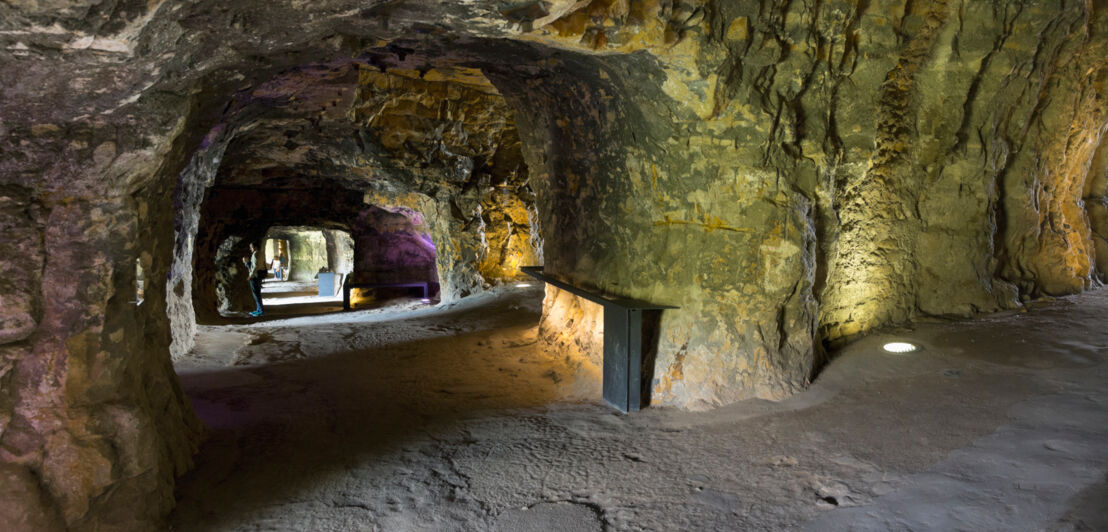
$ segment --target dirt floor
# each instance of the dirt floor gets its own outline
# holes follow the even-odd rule
[[[333,302],[267,307],[266,319],[200,328],[196,350],[177,366],[183,385],[212,434],[198,456],[196,470],[180,480],[179,505],[172,519],[175,530],[498,530],[509,531],[660,530],[1108,530],[1108,289],[1040,304],[1029,312],[1009,312],[967,322],[937,322],[867,337],[836,354],[808,391],[783,402],[748,401],[699,414],[657,407],[625,416],[600,402],[599,375],[546,356],[535,339],[543,289],[509,287],[450,306],[430,306],[411,301],[380,309],[338,313]],[[924,350],[908,355],[886,354],[879,346],[892,339],[910,339]],[[329,312],[305,317],[283,317],[296,312]]]

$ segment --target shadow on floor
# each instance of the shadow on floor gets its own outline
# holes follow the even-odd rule
[[[181,374],[181,382],[198,415],[210,429],[210,437],[197,456],[195,470],[178,481],[178,507],[171,519],[178,530],[214,529],[224,522],[241,522],[243,517],[268,506],[299,499],[355,469],[362,469],[425,448],[438,435],[453,434],[461,420],[524,408],[534,408],[564,399],[565,395],[557,383],[566,376],[553,371],[551,361],[542,359],[533,338],[538,312],[507,308],[499,312],[484,308],[481,317],[507,326],[497,329],[458,330],[449,324],[467,311],[446,311],[438,315],[384,323],[326,323],[297,330],[302,342],[332,342],[334,354],[265,365],[232,367]],[[361,334],[376,347],[360,349],[354,336]],[[387,338],[373,338],[387,332],[393,335]],[[392,475],[377,473],[385,481]]]

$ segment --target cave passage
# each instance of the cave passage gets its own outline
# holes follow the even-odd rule
[[[1108,273],[1108,9],[1102,1],[485,0],[260,2],[22,1],[0,1],[0,524],[14,530],[160,530],[172,511],[179,529],[412,530],[1013,529],[1106,528],[1104,510],[1084,511],[1106,492],[1108,343],[1103,324]],[[652,325],[640,392],[651,407],[629,417],[598,404],[603,308],[556,286],[520,286],[520,268],[528,264],[568,285],[666,307]],[[279,253],[289,264],[261,290],[270,310],[259,318],[252,290]],[[876,341],[919,345],[914,353],[886,354]],[[353,289],[354,309],[344,312],[339,286]],[[242,260],[256,247],[261,269]]]
[[[327,311],[335,311],[334,303],[341,300],[341,288],[343,280],[352,272],[354,257],[354,242],[348,232],[340,230],[300,227],[277,226],[266,231],[264,253],[268,268],[262,287],[263,303],[269,308],[280,306],[317,304]]]
[[[284,239],[276,239],[267,234],[265,242],[265,256],[274,258],[270,265],[270,272],[273,280],[287,280],[288,276],[289,262],[289,241]]]

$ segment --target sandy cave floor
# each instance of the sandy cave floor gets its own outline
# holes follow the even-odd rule
[[[1026,312],[1008,312],[973,321],[925,323],[908,330],[871,336],[841,351],[807,391],[783,402],[750,401],[697,413],[657,407],[624,416],[601,404],[598,373],[545,355],[536,340],[542,288],[505,288],[446,307],[404,303],[389,308],[289,318],[267,311],[267,320],[201,328],[194,351],[177,366],[184,388],[212,433],[197,457],[197,468],[179,481],[178,507],[171,519],[175,530],[774,530],[1108,530],[1108,289],[1060,299]],[[906,337],[925,346],[922,353],[890,356],[878,348],[889,339]]]

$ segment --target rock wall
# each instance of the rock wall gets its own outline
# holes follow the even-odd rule
[[[217,248],[214,258],[214,264],[206,266],[204,262],[198,262],[196,279],[207,280],[209,271],[213,282],[215,309],[216,313],[212,313],[209,307],[212,300],[198,296],[196,306],[197,313],[206,316],[208,321],[217,315],[224,315],[235,312],[255,311],[256,304],[248,286],[250,273],[241,260],[249,254],[249,242],[238,236],[228,236]],[[193,291],[197,296],[206,292],[202,284]]]
[[[579,373],[600,372],[603,364],[603,307],[598,304],[576,296],[566,291],[547,284],[543,304],[543,311],[539,329],[539,338],[563,357],[567,368],[576,368]]]
[[[323,233],[325,238],[328,261],[333,272],[346,274],[353,271],[354,242],[351,236],[346,231],[332,230],[324,230]]]
[[[1104,133],[1105,11],[1083,3],[821,2],[818,10],[791,2],[584,3],[533,21],[542,37],[577,48],[651,52],[626,55],[555,55],[544,79],[528,81],[521,70],[487,73],[516,108],[541,109],[519,119],[542,222],[547,271],[610,292],[682,307],[664,313],[654,385],[655,401],[694,409],[749,397],[780,398],[803,388],[822,357],[822,347],[923,315],[964,316],[1016,306],[1031,297],[1076,291],[1093,284],[1093,242],[1082,206],[1090,166]],[[599,224],[578,224],[578,212],[596,213]]]
[[[1017,306],[1031,298],[1080,290],[1100,283],[1108,257],[1105,143],[1108,12],[1099,1],[995,1],[577,0],[360,3],[346,0],[291,4],[260,2],[129,3],[109,0],[98,4],[0,3],[0,274],[0,412],[0,521],[24,528],[153,529],[172,503],[172,477],[185,469],[201,431],[177,386],[169,360],[190,347],[197,317],[216,312],[215,270],[196,268],[197,261],[212,261],[228,236],[261,239],[263,224],[229,232],[209,224],[209,214],[238,209],[209,191],[314,191],[358,212],[368,203],[419,211],[435,244],[445,300],[513,276],[515,264],[543,260],[549,273],[607,292],[681,306],[661,315],[652,402],[697,409],[752,397],[779,398],[802,389],[821,362],[823,347],[923,315],[963,316]],[[552,292],[544,310],[543,335],[553,349],[576,357],[596,344],[597,310]],[[135,260],[148,275],[146,300],[133,305]],[[303,216],[284,225],[339,223]]]
[[[973,313],[1009,308],[1032,297],[1076,291],[1092,285],[1091,244],[1081,202],[1091,150],[1103,132],[1104,103],[1091,82],[1102,68],[1103,42],[1090,39],[1090,31],[1103,34],[1104,14],[1088,13],[1083,3],[1041,4],[916,4],[890,27],[913,41],[891,33],[885,40],[900,56],[875,86],[876,134],[856,140],[854,151],[867,156],[868,164],[836,178],[831,199],[843,199],[836,211],[842,230],[831,236],[836,250],[829,256],[830,270],[821,305],[821,327],[828,340],[846,338],[881,325],[900,322],[921,314],[966,316]],[[859,18],[862,29],[881,21],[875,14]],[[883,223],[873,224],[875,209]]]
[[[1088,214],[1091,232],[1090,236],[1093,246],[1093,256],[1095,260],[1095,270],[1098,282],[1103,283],[1108,281],[1108,135],[1102,132],[1100,144],[1090,164],[1083,199],[1084,204]]]
[[[451,66],[417,69],[402,66],[359,69],[359,89],[352,106],[353,119],[362,125],[365,136],[376,140],[393,164],[420,170],[407,179],[375,184],[367,195],[367,202],[403,207],[420,213],[429,228],[437,251],[443,301],[450,301],[483,290],[487,286],[519,277],[519,266],[538,264],[539,240],[533,194],[527,184],[528,172],[515,123],[516,114],[480,69]]]
[[[534,210],[533,199],[527,203],[512,191],[499,191],[502,187],[486,187],[479,189],[471,189],[458,198],[441,191],[435,198],[419,193],[397,193],[393,191],[374,191],[366,194],[366,203],[391,206],[420,215],[435,248],[435,264],[438,274],[441,302],[448,302],[477,293],[495,284],[515,280],[520,277],[519,266],[541,264],[541,253],[537,214]]]
[[[422,217],[419,213],[401,208],[388,210],[377,207],[368,207],[359,214],[356,226],[366,229],[354,232],[354,277],[357,282],[384,283],[427,282],[433,287],[438,284],[439,276],[436,267],[436,251]]]
[[[188,469],[202,431],[178,384],[168,357],[171,343],[169,266],[173,252],[173,220],[163,214],[172,211],[172,181],[159,181],[156,177],[174,166],[179,173],[184,159],[175,139],[181,124],[167,114],[119,117],[126,129],[105,121],[35,125],[10,121],[10,110],[4,109],[4,130],[0,135],[0,226],[0,247],[6,283],[0,285],[0,305],[5,309],[0,326],[0,521],[10,530],[134,530],[158,521],[173,505],[173,476]],[[136,260],[150,277],[141,306],[135,303]],[[148,129],[152,139],[129,137],[130,126]]]
[[[668,100],[658,86],[665,74],[652,57],[642,54],[615,60],[586,57],[562,58],[569,86],[537,83],[504,91],[532,101],[541,97],[546,105],[520,122],[541,218],[547,272],[605,292],[681,307],[663,314],[656,374],[647,377],[654,382],[655,401],[695,408],[751,397],[781,398],[802,388],[811,371],[816,310],[811,278],[815,256],[811,200],[772,181],[773,174],[752,169],[743,174],[731,144],[722,144],[712,126],[687,113],[682,122],[666,115],[676,110],[653,104]],[[493,80],[508,85],[520,77],[506,75]],[[581,212],[594,213],[592,223],[581,223]]]
[[[45,259],[40,224],[36,219],[41,215],[39,206],[33,204],[28,190],[13,187],[0,196],[0,227],[3,231],[4,255],[9,258],[0,265],[0,291],[3,299],[0,309],[0,344],[6,344],[23,340],[32,334],[42,316],[42,293],[32,288],[40,286]],[[8,372],[13,361],[6,361],[4,374]]]
[[[307,227],[296,228],[276,227],[268,231],[265,238],[276,238],[289,241],[289,279],[297,281],[311,281],[315,279],[321,268],[329,268],[328,243],[323,231]],[[274,258],[266,256],[267,264],[271,264]]]

